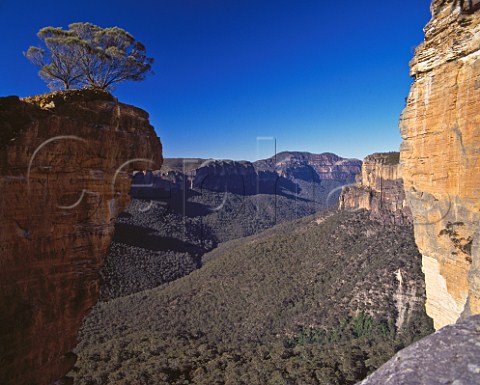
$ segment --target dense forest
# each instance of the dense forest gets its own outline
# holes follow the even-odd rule
[[[386,226],[370,220],[367,213],[331,212],[320,217],[312,216],[276,226],[257,235],[224,243],[203,257],[203,266],[184,277],[153,289],[99,303],[85,322],[77,349],[78,359],[75,369],[71,372],[76,384],[92,385],[107,384],[299,384],[353,384],[377,368],[397,351],[420,337],[432,332],[432,325],[424,310],[424,286],[421,270],[421,258],[415,245],[412,226]],[[397,278],[399,270],[403,276],[401,285]]]

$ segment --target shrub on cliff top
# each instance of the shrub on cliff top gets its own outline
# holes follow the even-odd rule
[[[60,90],[38,95],[22,98],[23,101],[37,105],[43,108],[53,102],[54,106],[57,107],[68,103],[72,103],[92,101],[113,101],[115,100],[114,96],[105,90],[95,89],[77,89],[73,90],[71,89],[67,91]]]
[[[111,91],[115,85],[126,80],[140,81],[145,79],[146,74],[151,71],[153,59],[146,56],[145,46],[124,30],[118,27],[102,28],[90,23],[74,23],[69,25],[69,30],[64,30],[60,27],[46,27],[40,30],[37,35],[44,44],[45,48],[31,46],[25,55],[33,64],[40,68],[39,74],[42,79],[46,81],[51,89],[65,89],[86,87]]]
[[[368,162],[379,163],[386,165],[398,165],[400,161],[400,154],[401,153],[392,151],[393,152],[375,153],[366,156],[364,160],[364,162]]]

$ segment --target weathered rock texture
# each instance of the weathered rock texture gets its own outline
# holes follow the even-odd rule
[[[432,19],[425,28],[425,41],[416,50],[414,58],[410,64],[414,81],[399,125],[404,141],[401,148],[402,171],[408,204],[413,212],[416,242],[423,256],[423,267],[426,277],[427,299],[427,312],[434,320],[436,329],[455,322],[460,316],[480,313],[480,251],[476,234],[480,217],[480,195],[478,189],[480,178],[480,113],[480,22],[479,1],[434,0],[432,6]]]
[[[119,103],[108,93],[76,91],[68,93],[59,93],[23,100],[14,97],[0,98],[0,132],[4,133],[0,149],[0,290],[0,383],[20,385],[49,384],[63,377],[73,365],[75,356],[69,352],[75,347],[77,332],[84,317],[97,300],[99,289],[99,269],[112,239],[115,219],[129,202],[130,177],[127,172],[135,167],[142,169],[159,168],[162,162],[161,144],[148,120],[148,114],[135,107]],[[144,157],[153,161],[132,162],[128,161]]]
[[[437,385],[441,384],[464,385],[480,385],[480,316],[473,316],[454,325],[448,326],[402,350],[359,385],[385,385],[408,384]]]
[[[376,153],[368,156],[364,159],[362,167],[362,172],[357,176],[355,184],[344,187],[340,196],[339,203],[339,209],[344,210],[354,210],[365,209],[370,211],[370,217],[385,223],[411,223],[411,213],[409,209],[406,205],[404,189],[399,164],[399,152],[391,152],[389,153]]]

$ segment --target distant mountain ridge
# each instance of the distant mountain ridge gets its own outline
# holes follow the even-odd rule
[[[188,165],[200,164],[210,162],[221,162],[245,164],[250,163],[259,166],[263,164],[267,164],[271,167],[275,163],[285,162],[289,161],[293,162],[297,161],[312,162],[313,164],[319,161],[330,162],[351,162],[355,164],[359,162],[361,163],[361,160],[354,158],[345,158],[330,152],[318,153],[312,153],[305,151],[282,151],[268,158],[256,160],[252,162],[245,160],[218,159],[210,158],[165,158],[162,166],[162,170],[167,170],[182,171],[183,160],[186,160],[185,164]],[[189,171],[195,167],[187,167],[186,170]]]
[[[287,167],[293,164],[307,164],[315,168],[317,172],[321,173],[325,172],[324,167],[332,167],[332,170],[339,167],[350,166],[356,167],[363,162],[355,158],[344,158],[333,153],[328,152],[316,154],[316,153],[293,151],[283,151],[269,158],[260,160],[253,162],[258,168],[265,164],[271,167],[275,165],[278,167]]]
[[[198,188],[211,191],[222,192],[228,191],[237,194],[248,195],[265,193],[269,194],[280,193],[286,190],[298,194],[300,190],[305,189],[305,182],[309,184],[320,184],[324,181],[334,181],[345,184],[354,182],[355,176],[361,172],[362,161],[355,159],[347,159],[332,153],[313,154],[307,152],[285,151],[268,158],[253,162],[245,161],[222,160],[195,158],[190,159],[174,158],[166,158],[161,169],[148,174],[140,173],[135,175],[134,182],[137,187],[132,190],[132,196],[141,197],[152,192],[154,188],[165,189],[174,188],[187,189]],[[152,187],[149,191],[146,186]]]

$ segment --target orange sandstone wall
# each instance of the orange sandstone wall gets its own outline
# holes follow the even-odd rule
[[[362,166],[362,172],[357,176],[355,185],[343,187],[339,202],[339,208],[342,210],[352,210],[365,209],[371,211],[370,215],[372,219],[376,219],[386,223],[411,223],[411,214],[406,204],[401,173],[399,166],[399,153],[377,153],[369,155],[364,159]]]
[[[133,169],[159,169],[162,163],[162,149],[160,141],[149,122],[147,113],[137,108],[117,102],[111,95],[102,92],[72,91],[21,100],[15,97],[0,99],[0,172],[0,383],[20,385],[49,384],[63,377],[73,365],[76,357],[70,352],[76,344],[76,335],[84,317],[97,300],[99,289],[99,270],[112,238],[116,216],[129,204],[130,177],[127,173]],[[130,162],[138,157],[150,160]]]
[[[407,200],[414,216],[415,238],[423,257],[423,267],[426,278],[427,301],[426,306],[427,312],[433,319],[437,329],[454,322],[463,315],[480,313],[480,253],[477,234],[480,215],[480,22],[479,0],[469,2],[434,0],[431,7],[432,18],[425,28],[425,41],[418,47],[410,64],[414,81],[399,125],[404,140],[401,148],[401,162]]]

